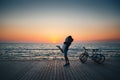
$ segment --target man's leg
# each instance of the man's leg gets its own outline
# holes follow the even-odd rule
[[[67,49],[64,53],[65,60],[66,64],[64,65],[69,65],[69,63],[70,65],[69,60],[67,56],[67,51],[68,51]]]
[[[67,59],[67,64],[71,64],[69,62],[68,56]]]
[[[65,60],[65,65],[63,66],[67,66],[70,65],[69,60],[67,56],[64,56]]]
[[[66,65],[67,64],[69,64],[69,60],[67,56],[65,56]]]
[[[65,61],[67,65],[67,58],[68,60],[67,56],[63,56],[65,57]]]

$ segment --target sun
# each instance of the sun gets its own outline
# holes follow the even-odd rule
[[[57,44],[57,39],[58,38],[55,37],[51,38],[51,42],[55,44],[56,42]]]
[[[55,40],[51,42],[54,43],[54,44],[58,42]]]

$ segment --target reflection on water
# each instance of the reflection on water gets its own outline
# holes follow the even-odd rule
[[[38,60],[45,59],[49,60],[54,59],[64,59],[63,56],[63,54],[54,46],[59,45],[61,46],[63,44],[55,44],[39,43],[40,44],[36,43],[0,43],[0,60],[6,59],[15,60],[13,59],[18,60],[24,60],[22,59],[29,60]],[[83,51],[82,47],[85,46],[86,48],[93,49],[99,48],[101,49],[103,54],[107,57],[116,56],[120,56],[120,42],[87,42],[85,43],[74,43],[70,46],[70,50],[68,51],[68,55],[70,59],[78,59],[78,57]]]

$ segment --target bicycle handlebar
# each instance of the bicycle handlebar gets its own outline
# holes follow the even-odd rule
[[[85,51],[90,50],[92,50],[92,52],[96,52],[100,51],[101,53],[101,49],[86,49],[84,46],[83,48]]]

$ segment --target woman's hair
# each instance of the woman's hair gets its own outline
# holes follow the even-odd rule
[[[70,36],[72,35],[68,36],[69,41],[72,42],[73,40],[72,36]]]

